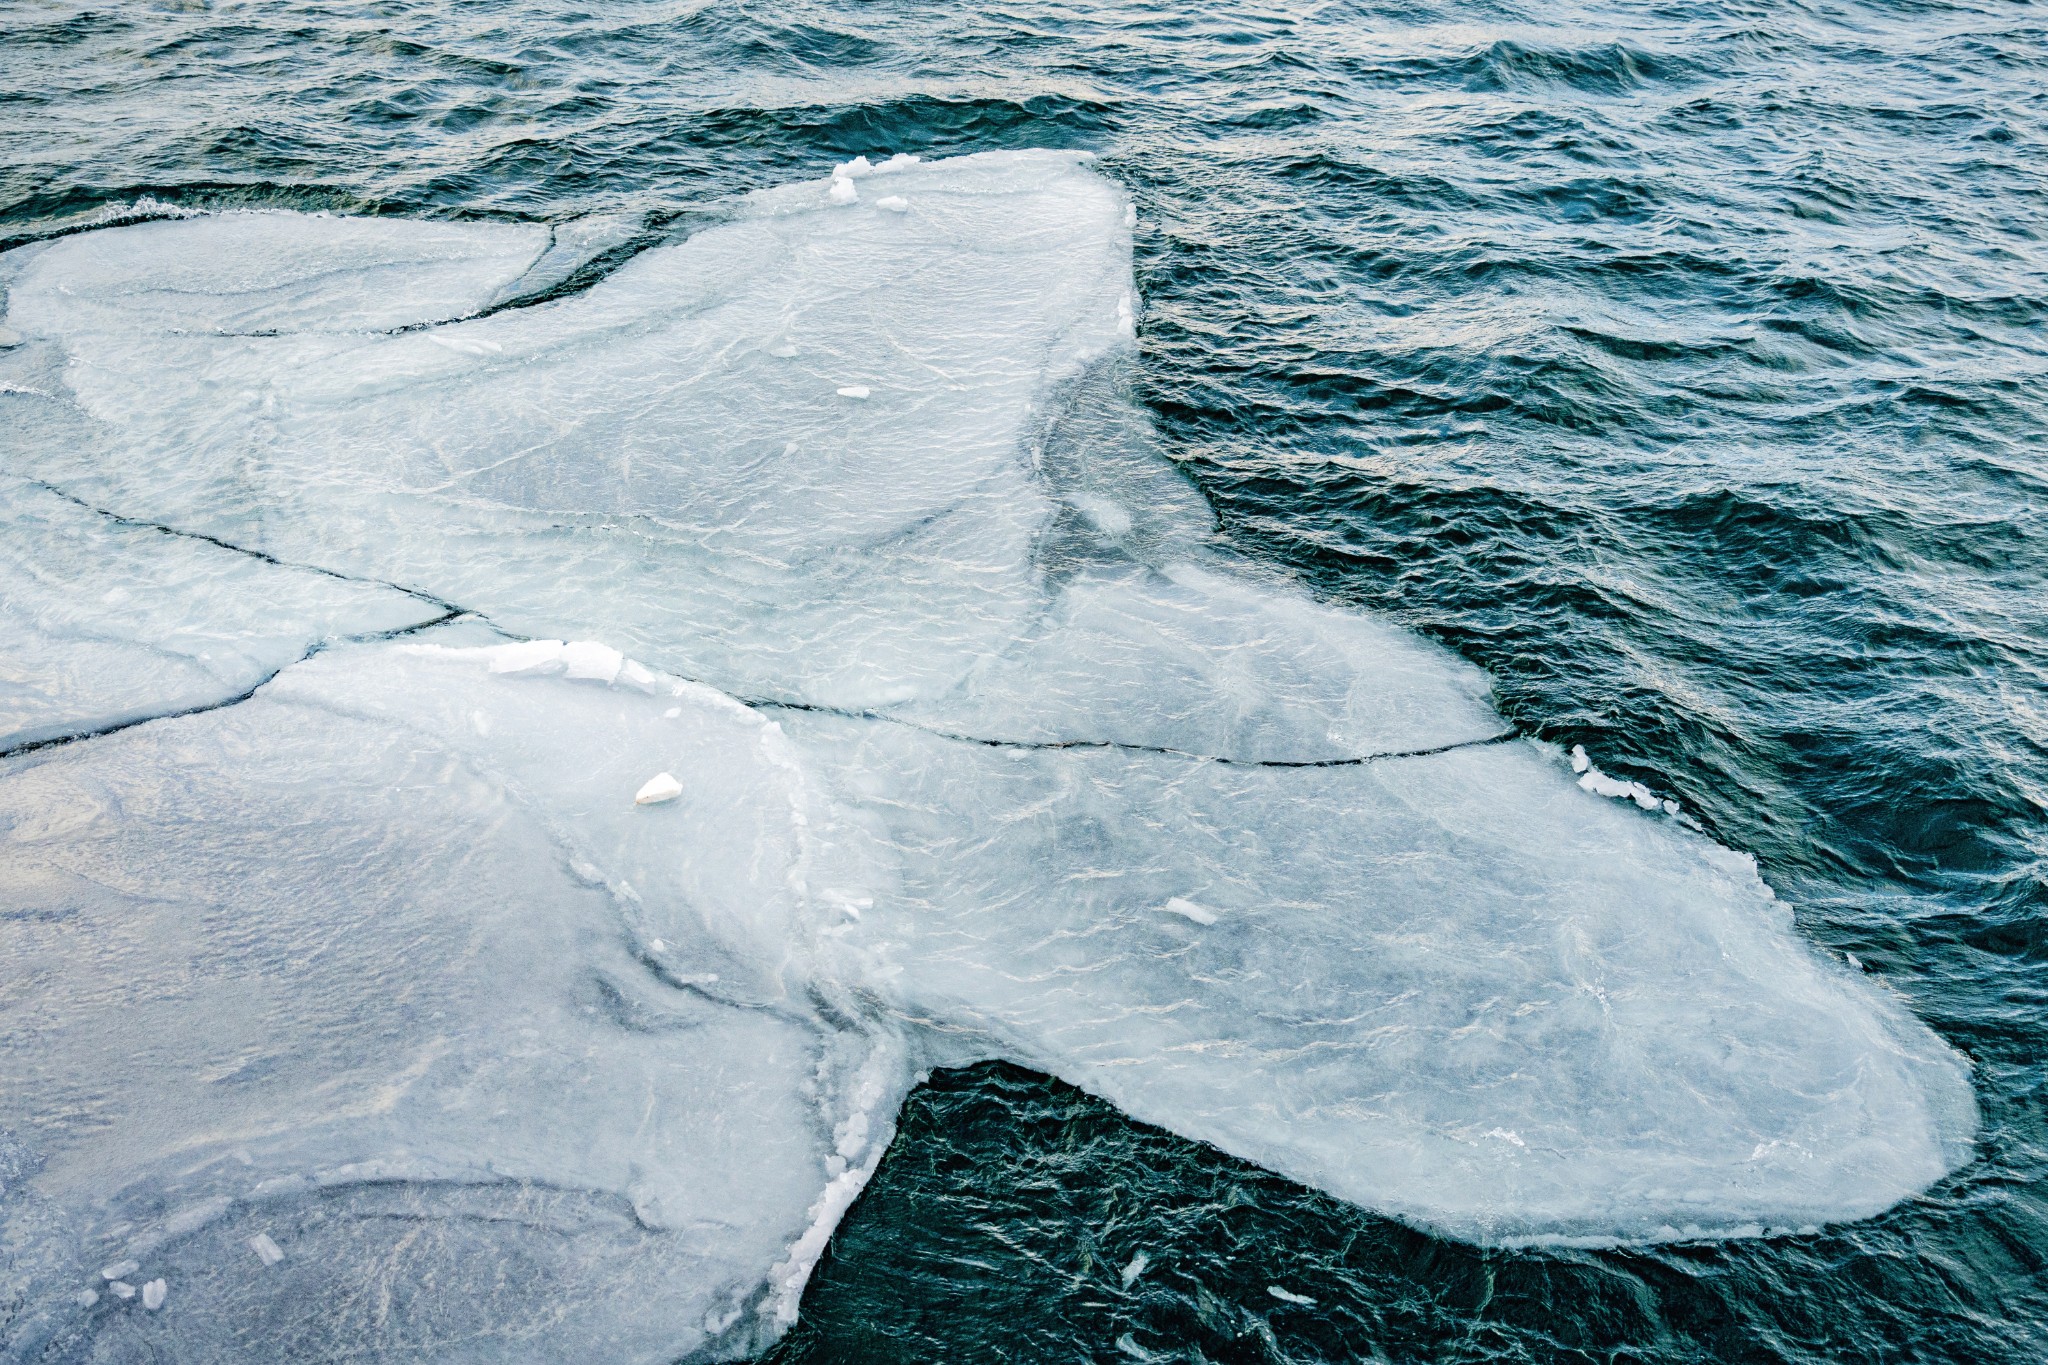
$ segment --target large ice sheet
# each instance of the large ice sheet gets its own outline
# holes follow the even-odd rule
[[[805,957],[805,873],[830,874],[807,846],[805,784],[772,724],[715,694],[644,691],[645,673],[531,680],[388,645],[334,651],[286,674],[250,702],[16,760],[0,787],[0,1037],[0,1128],[37,1162],[32,1202],[0,1188],[12,1282],[0,1300],[0,1358],[664,1360],[742,1356],[781,1331],[824,1238],[880,1152],[908,1079],[901,1047],[889,1030],[865,1028]],[[656,762],[689,784],[682,801],[642,809],[630,793]],[[168,1308],[117,1297],[107,1280],[132,1288],[162,1279]]]
[[[0,1005],[0,1122],[41,1164],[31,1199],[4,1202],[24,1312],[3,1340],[208,1360],[249,1341],[331,1334],[365,1357],[491,1357],[728,1358],[786,1326],[807,1270],[878,1156],[915,1060],[1007,1056],[1060,1074],[1159,1124],[1414,1223],[1478,1241],[1667,1239],[1789,1227],[1872,1213],[1936,1180],[1966,1153],[1975,1115],[1960,1062],[1892,1000],[1802,946],[1746,858],[1572,784],[1562,760],[1517,742],[1335,767],[1277,767],[1120,749],[1034,749],[941,738],[904,723],[780,708],[779,719],[586,642],[451,648],[429,641],[338,648],[284,672],[252,702],[22,759],[0,784],[0,951],[21,988]],[[176,1318],[75,1300],[96,1264],[124,1264],[179,1294]]]
[[[118,522],[26,481],[0,473],[0,744],[0,752],[71,735],[87,734],[143,718],[212,705],[244,693],[324,640],[403,629],[444,614],[444,608],[392,589],[279,566],[202,540]]]
[[[1032,737],[1225,747],[1238,757],[1318,759],[1476,739],[1491,727],[1479,674],[1403,633],[1333,613],[1305,625],[1305,604],[1236,589],[1180,566],[1199,546],[1158,533],[1192,498],[1160,461],[1132,458],[1127,403],[1100,381],[1103,362],[1131,336],[1130,254],[1123,196],[1072,153],[979,156],[760,193],[688,241],[647,252],[583,295],[449,325],[374,331],[482,299],[538,245],[510,228],[421,224],[418,244],[382,222],[350,234],[343,219],[308,218],[294,258],[287,215],[230,215],[80,235],[28,260],[10,294],[9,325],[63,356],[61,376],[75,403],[115,434],[108,450],[30,442],[19,466],[113,507],[309,563],[420,587],[529,635],[585,634],[738,694],[867,709],[907,706],[930,723]],[[854,204],[835,203],[830,184],[868,186]],[[1077,545],[1089,571],[1067,596]]]
[[[1483,675],[1437,647],[1233,560],[1121,388],[1133,313],[1124,200],[1077,155],[1027,152],[846,174],[749,197],[720,225],[651,251],[584,293],[523,307],[632,225],[572,231],[240,214],[82,235],[0,259],[17,346],[0,353],[0,464],[53,490],[22,526],[86,500],[180,534],[94,519],[86,548],[38,528],[9,552],[47,591],[20,609],[19,671],[83,716],[177,692],[122,652],[118,706],[63,673],[100,631],[139,649],[191,628],[290,652],[339,631],[323,598],[254,627],[238,611],[298,590],[287,570],[193,540],[195,533],[455,605],[521,639],[479,650],[447,637],[328,648],[233,706],[15,759],[0,771],[0,1055],[0,1357],[223,1359],[317,1339],[370,1359],[725,1358],[757,1348],[789,1321],[809,1266],[877,1158],[914,1065],[1004,1055],[1058,1073],[1152,1121],[1411,1222],[1479,1241],[1662,1239],[1862,1217],[1924,1187],[1965,1157],[1975,1120],[1963,1063],[1884,991],[1804,946],[1747,861],[1668,820],[1581,791],[1559,759],[1498,737]],[[156,574],[157,624],[78,614],[122,572]],[[99,1266],[161,1288],[109,1298]]]
[[[1570,783],[1563,763],[1523,741],[1338,768],[1259,768],[1143,753],[1005,750],[808,714],[785,721],[893,877],[846,939],[870,954],[908,1012],[980,1034],[985,1050],[1051,1071],[1146,1119],[1362,1204],[1462,1239],[1624,1241],[1795,1227],[1874,1213],[1926,1187],[1965,1158],[1976,1115],[1957,1057],[1882,992],[1806,948],[1746,857]]]

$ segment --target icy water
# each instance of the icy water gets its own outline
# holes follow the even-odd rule
[[[1976,1067],[1977,1157],[1930,1191],[1879,1217],[1814,1234],[1618,1251],[1483,1250],[1430,1237],[1126,1119],[1101,1101],[1004,1064],[941,1073],[913,1095],[894,1146],[813,1278],[778,1360],[2030,1361],[2048,1357],[2048,934],[2048,363],[2047,22],[2029,5],[1656,7],[524,5],[14,5],[0,13],[0,238],[17,245],[166,206],[266,205],[429,218],[561,222],[598,212],[644,213],[649,227],[562,286],[571,292],[739,191],[818,175],[853,154],[1087,148],[1136,201],[1141,397],[1234,542],[1340,601],[1394,615],[1490,670],[1501,710],[1523,733],[1586,747],[1603,768],[1675,794],[1723,844],[1752,853],[1809,938],[1881,979]]]

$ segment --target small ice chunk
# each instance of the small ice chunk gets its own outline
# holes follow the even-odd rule
[[[889,195],[875,200],[875,207],[888,212],[901,214],[907,212],[909,205],[908,200],[899,195]]]
[[[636,792],[634,800],[637,805],[659,804],[674,800],[682,794],[682,786],[672,774],[664,771],[651,778]]]
[[[1680,809],[1679,803],[1675,800],[1669,799],[1665,799],[1662,803],[1662,808],[1665,814],[1674,816],[1678,814]]]
[[[658,679],[652,671],[634,660],[626,660],[615,679],[615,685],[622,685],[652,696],[657,690]]]
[[[597,642],[579,641],[567,644],[561,652],[567,678],[599,681],[609,684],[617,677],[624,662],[623,655],[617,650]]]
[[[113,1293],[117,1298],[124,1300],[132,1299],[135,1295],[136,1291],[134,1287],[126,1282],[118,1279],[111,1282],[108,1286],[109,1292]]]
[[[835,177],[827,194],[828,203],[841,206],[853,204],[858,200],[858,191],[851,179]]]
[[[131,1258],[104,1266],[99,1272],[104,1280],[111,1281],[120,1280],[140,1269],[139,1263]]]
[[[681,716],[681,707],[671,707],[664,711],[663,716],[664,719],[675,719]]]
[[[1589,767],[1580,778],[1578,785],[1585,790],[1604,797],[1617,798],[1629,795],[1631,783],[1607,776],[1596,767]]]
[[[832,173],[835,179],[851,179],[868,174],[875,169],[866,156],[862,155],[835,167]]]
[[[1140,1250],[1123,1268],[1121,1274],[1122,1284],[1128,1289],[1149,1265],[1149,1256]]]
[[[1576,745],[1572,748],[1570,757],[1572,768],[1575,773],[1585,773],[1590,766],[1590,759],[1583,745]]]
[[[665,952],[668,947],[664,939],[657,938],[650,941],[649,945],[649,950],[657,954]]]
[[[266,1266],[277,1264],[284,1258],[284,1254],[279,1246],[267,1233],[259,1232],[247,1239],[247,1244]]]
[[[1294,1293],[1276,1285],[1267,1285],[1267,1293],[1274,1298],[1287,1303],[1299,1305],[1312,1305],[1317,1302],[1314,1298]]]
[[[167,1285],[164,1279],[158,1278],[145,1283],[142,1292],[142,1300],[145,1310],[154,1311],[162,1307],[167,1293]]]
[[[495,647],[488,669],[492,674],[515,675],[552,674],[562,671],[565,644],[558,640],[534,640]]]
[[[1127,229],[1136,227],[1137,213],[1135,203],[1126,205],[1123,221]]]
[[[81,1307],[89,1308],[97,1304],[100,1298],[99,1292],[90,1288],[83,1290],[75,1297]]]
[[[875,173],[890,173],[907,169],[920,163],[922,159],[918,154],[896,153],[873,168]]]
[[[1168,900],[1161,909],[1183,917],[1200,925],[1208,926],[1217,923],[1220,917],[1219,912],[1180,897],[1175,897]]]
[[[859,385],[851,385],[838,388],[836,392],[838,396],[853,399],[865,399],[869,397],[871,392],[870,387]]]

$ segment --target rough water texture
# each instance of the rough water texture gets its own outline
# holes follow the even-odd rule
[[[2018,10],[1400,16],[712,9],[477,19],[204,11],[80,19],[55,9],[0,58],[18,79],[4,211],[21,240],[168,200],[531,221],[370,225],[291,306],[137,306],[151,279],[100,275],[61,331],[5,350],[10,514],[52,572],[8,587],[9,631],[75,666],[60,702],[10,692],[13,744],[119,726],[145,712],[123,688],[161,659],[169,710],[251,700],[18,758],[4,782],[103,767],[110,790],[158,818],[49,826],[32,800],[37,897],[7,923],[43,935],[135,885],[50,893],[71,857],[255,869],[251,844],[281,855],[270,886],[204,888],[236,952],[269,902],[294,839],[416,899],[419,958],[394,972],[397,1034],[452,1039],[417,1075],[387,1055],[310,1054],[377,1098],[318,1130],[93,1194],[134,1224],[70,1268],[36,1258],[77,1238],[51,1197],[79,1167],[17,1134],[0,1143],[13,1277],[5,1299],[22,1340],[81,1317],[105,1357],[287,1331],[308,1294],[358,1306],[359,1343],[390,1355],[434,1344],[499,1357],[610,1323],[717,1355],[765,1341],[921,1062],[861,1042],[870,1026],[933,1028],[962,1044],[921,1063],[1009,1055],[1164,1127],[1414,1221],[1388,1190],[1413,1183],[1318,1150],[1318,1085],[1485,1080],[1487,1054],[1543,1026],[1394,1008],[1383,1037],[1430,1036],[1465,1052],[1263,1063],[1254,1104],[1292,1108],[1293,1151],[1233,1114],[1230,1050],[1161,994],[1175,969],[1235,1001],[1276,953],[1294,978],[1358,985],[1308,886],[1276,923],[1229,894],[1239,864],[1283,883],[1301,820],[1273,790],[1314,790],[1316,809],[1459,813],[1462,848],[1509,848],[1500,873],[1531,893],[1517,926],[1497,894],[1443,904],[1443,942],[1545,923],[1569,845],[1524,816],[1492,834],[1456,781],[1710,849],[1668,817],[1587,793],[1630,790],[1754,852],[1801,919],[1793,932],[1738,865],[1736,981],[1821,1006],[1854,1055],[1895,1057],[1820,1109],[1884,1125],[1885,1096],[1954,1094],[1952,1063],[1856,968],[1871,968],[1967,1051],[1986,1124],[1972,1161],[1924,1197],[1866,1224],[1663,1251],[1473,1251],[1369,1218],[1021,1072],[947,1072],[911,1100],[907,1128],[811,1285],[787,1358],[951,1358],[1027,1340],[1042,1351],[1141,1358],[2028,1358],[2039,1353],[2039,356],[2024,299],[2042,295],[2017,166],[2039,153],[2037,28]],[[656,404],[609,438],[629,458],[574,486],[477,466],[535,405],[573,401],[575,362],[491,389],[501,319],[597,296],[743,222],[726,196],[797,178],[828,210],[919,225],[918,196],[824,174],[856,153],[1079,143],[1135,193],[1140,353],[1023,415],[977,373],[934,415],[996,429],[1032,468],[959,467],[921,497],[867,502],[860,554],[912,590],[812,612],[786,590],[805,549],[845,530],[648,466],[677,423],[746,415]],[[416,870],[433,864],[383,760],[493,772],[493,800],[610,773],[514,777],[527,742],[416,729],[379,744],[470,684],[425,684],[435,657],[375,637],[456,609],[535,635],[595,636],[759,702],[823,704],[850,716],[772,708],[828,806],[899,864],[894,892],[871,897],[837,869],[816,894],[864,966],[779,959],[706,935],[727,968],[642,962],[617,979],[774,1015],[814,1056],[748,1074],[767,1116],[793,1094],[807,1136],[751,1140],[738,1127],[672,1121],[705,1154],[772,1150],[817,1196],[750,1176],[763,1243],[688,1223],[723,1197],[709,1178],[691,1203],[548,1131],[425,1116],[521,1084],[559,1103],[561,1061],[511,1016],[567,997],[593,1048],[652,1026],[569,969],[618,967],[578,935],[653,934],[587,859],[554,926],[569,947],[512,938],[464,957],[474,984],[523,965],[503,1000],[432,971],[436,927],[480,913]],[[194,1119],[302,1113],[290,1053],[248,1064],[248,1033],[185,1095],[118,1029],[83,1130],[116,1133],[139,1096],[161,1094]],[[889,374],[827,374],[820,407],[780,418],[831,456],[896,469]],[[554,885],[538,834],[449,776],[426,801],[521,891]],[[591,625],[553,618],[635,557],[728,628],[667,645],[642,603]],[[1108,861],[1226,826],[1245,838],[1165,869],[1155,907],[1076,936]],[[1585,744],[1600,768],[1574,780],[1561,752],[1477,743],[1493,734],[1484,678],[1341,600],[1388,608],[1487,665],[1518,727]],[[1077,860],[1044,923],[997,919],[901,934],[901,905],[1020,900],[1013,868]],[[496,394],[470,422],[377,426],[378,396],[334,386],[382,356],[398,382]],[[330,949],[279,971],[311,989],[265,1020],[248,990],[193,1004],[190,973],[155,979],[176,1008],[274,1026],[370,969]],[[480,684],[650,703],[603,646]],[[318,1169],[330,1194],[247,1228],[249,1170]],[[1573,1124],[1614,1158],[1684,1116],[1638,1095],[1629,1128]],[[416,1165],[336,1173],[319,1152],[417,1140]],[[667,767],[687,789],[650,819],[689,811],[694,777],[680,754],[620,768],[615,796]],[[701,1256],[672,1316],[632,1277]],[[273,718],[329,688],[362,705],[301,731]],[[974,975],[1006,955],[1053,964],[1052,990]],[[1440,757],[1270,770],[1246,765],[1471,745]],[[1631,973],[1648,939],[1641,915],[1591,950]],[[588,307],[585,359],[644,375]],[[1192,1102],[1137,1039],[1210,1066]],[[123,402],[138,366],[182,374],[169,404]],[[1341,841],[1331,878],[1427,877],[1369,866],[1376,847]],[[1543,1208],[1535,1183],[1459,1235],[1517,1240],[1501,1210]],[[377,793],[307,790],[301,747]],[[468,555],[380,560],[446,526]],[[1137,1012],[1091,1037],[1064,994]],[[68,957],[37,979],[107,1013]],[[246,786],[195,775],[215,742],[243,761]],[[438,1035],[404,1009],[417,988],[447,985]],[[738,507],[761,562],[722,574]],[[156,615],[167,592],[218,597],[204,620]],[[102,233],[0,257],[15,276]],[[1669,996],[1622,998],[1689,1043]],[[941,601],[947,563],[982,565],[975,592]],[[176,935],[175,961],[218,961],[218,937]],[[1926,1177],[1843,1158],[1872,1188]],[[787,279],[761,277],[737,301],[770,311]],[[912,287],[890,306],[989,301]],[[963,537],[932,509],[958,509],[995,534]],[[1158,465],[1180,460],[1223,523]],[[1471,983],[1542,962],[1485,958]],[[67,349],[94,353],[95,373],[66,377]]]

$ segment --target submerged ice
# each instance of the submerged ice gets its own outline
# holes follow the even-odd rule
[[[1807,948],[1750,864],[1641,801],[1604,801],[1560,756],[1504,735],[1479,671],[1397,627],[1329,605],[1229,554],[1118,381],[1133,316],[1126,203],[1079,155],[1020,153],[846,163],[828,179],[756,194],[689,239],[652,247],[585,291],[550,297],[585,261],[635,237],[629,221],[554,229],[238,213],[91,232],[0,257],[16,346],[0,354],[5,571],[0,718],[18,752],[0,778],[0,1014],[0,1217],[8,1247],[0,1358],[214,1360],[318,1341],[369,1358],[738,1358],[781,1332],[835,1223],[875,1167],[917,1068],[999,1055],[1057,1074],[1154,1123],[1414,1224],[1478,1242],[1650,1240],[1753,1232],[1869,1215],[1928,1186],[1965,1157],[1975,1121],[1963,1063],[1884,991]]]

